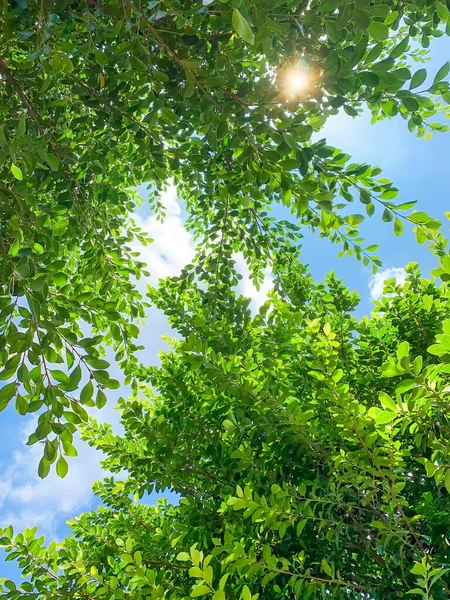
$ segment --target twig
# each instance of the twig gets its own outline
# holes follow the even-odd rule
[[[46,128],[43,120],[39,113],[33,107],[27,95],[22,88],[7,65],[3,57],[0,55],[0,71],[5,77],[7,82],[13,87],[20,99],[23,106],[32,117],[35,123],[37,128],[41,135],[46,136],[49,132]],[[53,153],[62,161],[61,155],[58,149],[51,144],[50,146]]]

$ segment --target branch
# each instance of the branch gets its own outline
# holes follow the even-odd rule
[[[46,136],[48,132],[46,129],[45,124],[42,118],[32,105],[28,97],[7,65],[3,57],[0,55],[0,73],[3,73],[7,82],[13,87],[20,99],[22,105],[32,117],[38,130],[42,136]],[[57,148],[50,144],[50,147],[53,153],[61,160],[63,159]]]
[[[45,126],[43,121],[39,114],[35,111],[28,98],[18,82],[13,75],[11,71],[7,65],[3,57],[0,56],[0,72],[4,74],[6,80],[13,88],[16,92],[19,97],[24,108],[28,111],[35,121],[39,131],[42,135],[46,135]]]
[[[224,110],[217,102],[213,97],[199,81],[195,76],[191,70],[187,69],[183,64],[183,62],[178,56],[166,43],[161,37],[157,31],[148,23],[147,27],[160,46],[164,49],[167,54],[171,57],[181,66],[184,71],[188,71],[192,79],[195,84],[220,112],[224,112]]]

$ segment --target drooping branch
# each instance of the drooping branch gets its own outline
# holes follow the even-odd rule
[[[10,69],[1,55],[0,58],[0,73],[3,73],[6,80],[13,88],[18,96],[24,109],[30,114],[38,130],[42,136],[51,135],[51,132],[47,129],[41,116],[34,108],[25,92],[22,88]],[[62,156],[58,149],[53,144],[49,144],[52,151],[59,160],[62,160]]]
[[[46,135],[45,125],[41,117],[33,107],[28,97],[21,87],[19,83],[7,65],[3,57],[0,55],[0,71],[4,76],[7,82],[13,87],[20,99],[22,105],[32,117],[39,131],[42,135]]]

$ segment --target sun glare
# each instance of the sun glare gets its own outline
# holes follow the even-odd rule
[[[299,69],[294,69],[287,75],[287,87],[291,93],[297,93],[303,91],[307,87],[309,82],[307,73],[303,70]]]

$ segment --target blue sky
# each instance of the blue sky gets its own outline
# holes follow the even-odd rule
[[[23,445],[33,422],[16,414],[12,406],[0,415],[0,526],[12,523],[17,530],[37,524],[47,537],[61,539],[67,531],[66,520],[98,505],[90,489],[92,482],[102,477],[98,453],[78,442],[79,456],[71,460],[69,475],[61,481],[53,474],[43,481],[37,478],[37,465],[42,448]],[[443,221],[445,232],[449,232],[444,212],[450,210],[448,178],[448,163],[450,155],[450,134],[437,134],[428,142],[416,138],[407,129],[406,122],[399,118],[370,125],[370,115],[366,114],[356,120],[342,114],[329,122],[321,137],[326,137],[328,142],[350,153],[355,161],[381,166],[384,174],[400,189],[399,202],[418,200],[418,208]],[[183,227],[182,212],[172,192],[165,197],[169,215],[162,225],[143,208],[141,223],[154,239],[155,243],[143,250],[143,257],[148,261],[153,283],[160,277],[176,274],[193,254],[192,240]],[[359,314],[369,314],[372,305],[370,285],[374,283],[370,270],[350,257],[337,258],[338,247],[306,232],[301,255],[317,279],[322,279],[327,272],[334,270],[347,286],[358,291],[362,298]],[[379,256],[383,262],[382,272],[375,283],[390,274],[400,274],[409,261],[418,261],[426,274],[436,263],[425,246],[418,246],[409,227],[400,238],[394,237],[391,224],[382,223],[379,213],[361,225],[366,242],[380,244]],[[142,357],[148,364],[158,362],[157,354],[166,344],[159,338],[168,331],[164,317],[152,308],[141,338],[147,349]],[[440,37],[432,46],[432,60],[426,65],[432,77],[450,56],[450,40]],[[119,394],[115,393],[101,412],[100,418],[118,427],[119,416],[113,407]],[[264,289],[258,294],[245,276],[241,286],[242,292],[250,296],[255,306],[264,298]],[[0,576],[18,577],[13,563],[4,563],[0,557]],[[363,212],[363,206],[355,202],[355,212]],[[119,393],[126,396],[126,390],[122,389]],[[147,501],[155,500],[152,495]],[[266,289],[271,285],[267,280]]]

